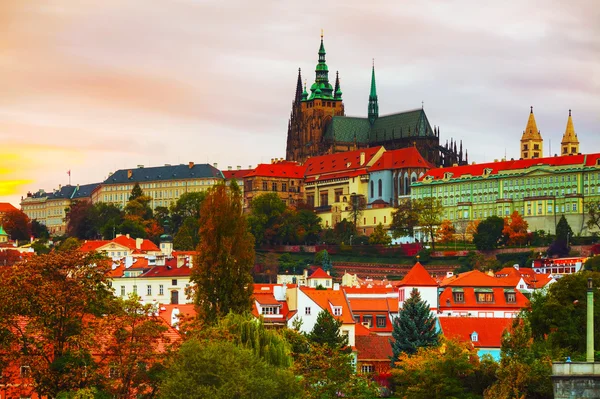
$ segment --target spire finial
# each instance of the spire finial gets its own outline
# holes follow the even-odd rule
[[[372,58],[372,66],[374,69],[374,58]]]
[[[424,101],[422,101],[422,109],[424,109]]]
[[[320,37],[321,35],[321,40],[323,40],[324,35],[324,31],[322,27],[321,29],[321,33]]]
[[[571,109],[569,109],[569,116],[571,116]]]
[[[530,113],[533,113],[533,106],[530,106]]]

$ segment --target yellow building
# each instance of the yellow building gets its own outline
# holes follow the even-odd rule
[[[129,199],[132,190],[136,183],[140,185],[145,195],[150,196],[152,200],[150,206],[154,209],[159,206],[168,207],[175,202],[183,194],[187,192],[203,192],[224,180],[222,172],[217,169],[217,165],[212,166],[208,164],[196,164],[189,162],[188,164],[174,165],[168,165],[157,167],[145,167],[139,164],[137,168],[119,170],[109,176],[92,195],[92,203],[99,202],[111,203],[124,208]]]
[[[571,114],[571,110],[569,110],[569,114],[566,128],[561,143],[561,155],[568,155],[579,154],[579,141],[575,132],[573,125]]]
[[[521,139],[521,159],[530,159],[543,157],[543,140],[540,131],[538,130],[533,112],[533,107],[531,107],[529,118]]]

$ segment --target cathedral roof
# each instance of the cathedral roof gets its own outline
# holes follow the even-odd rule
[[[569,114],[565,132],[563,136],[561,144],[574,143],[578,143],[578,139],[574,129],[571,113],[571,110],[569,110]]]
[[[348,177],[350,173],[357,172],[364,173],[384,151],[383,147],[379,146],[358,150],[324,155],[310,158],[305,162],[306,170],[305,175],[307,183],[314,180],[316,175],[321,180],[329,178],[335,178]],[[360,164],[361,153],[365,153],[364,164]]]
[[[354,142],[368,144],[381,143],[395,139],[417,136],[421,137],[434,135],[433,130],[430,125],[426,115],[423,109],[415,109],[398,113],[378,117],[372,126],[367,118],[356,117],[334,116],[326,128],[324,137],[326,140],[340,142]]]
[[[388,151],[386,151],[375,163],[369,170],[371,172],[382,170],[398,169],[405,168],[435,168],[435,165],[433,165],[423,158],[415,146]]]
[[[533,108],[532,106],[527,124],[527,125],[523,133],[522,140],[526,140],[530,139],[537,140],[542,140],[542,138],[537,126],[533,112]]]

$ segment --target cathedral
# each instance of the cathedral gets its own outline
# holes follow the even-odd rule
[[[310,95],[302,84],[301,72],[299,68],[295,95],[288,127],[286,159],[303,163],[310,157],[377,146],[384,146],[386,150],[391,150],[415,146],[426,160],[437,166],[449,166],[469,163],[466,149],[463,156],[462,142],[458,143],[452,140],[440,146],[440,132],[439,127],[432,128],[423,108],[380,116],[376,86],[374,65],[371,74],[371,85],[368,101],[368,114],[366,118],[356,117],[349,117],[345,115],[338,72],[333,87],[329,81],[329,74],[322,34],[321,36],[315,82],[310,86]]]

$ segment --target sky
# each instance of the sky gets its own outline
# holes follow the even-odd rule
[[[483,2],[479,0],[407,1],[169,0],[1,0],[0,5],[0,202],[18,203],[28,191],[49,190],[68,183],[79,184],[102,182],[110,172],[139,165],[154,166],[183,163],[217,163],[220,169],[270,162],[270,158],[285,157],[287,127],[299,68],[309,87],[313,80],[322,29],[332,83],[338,70],[347,116],[366,116],[372,59],[375,63],[380,116],[423,106],[432,125],[440,126],[442,143],[451,138],[462,140],[471,161],[482,162],[519,156],[519,141],[532,105],[543,138],[545,155],[557,153],[570,108],[583,153],[600,152],[600,3],[596,0]]]

